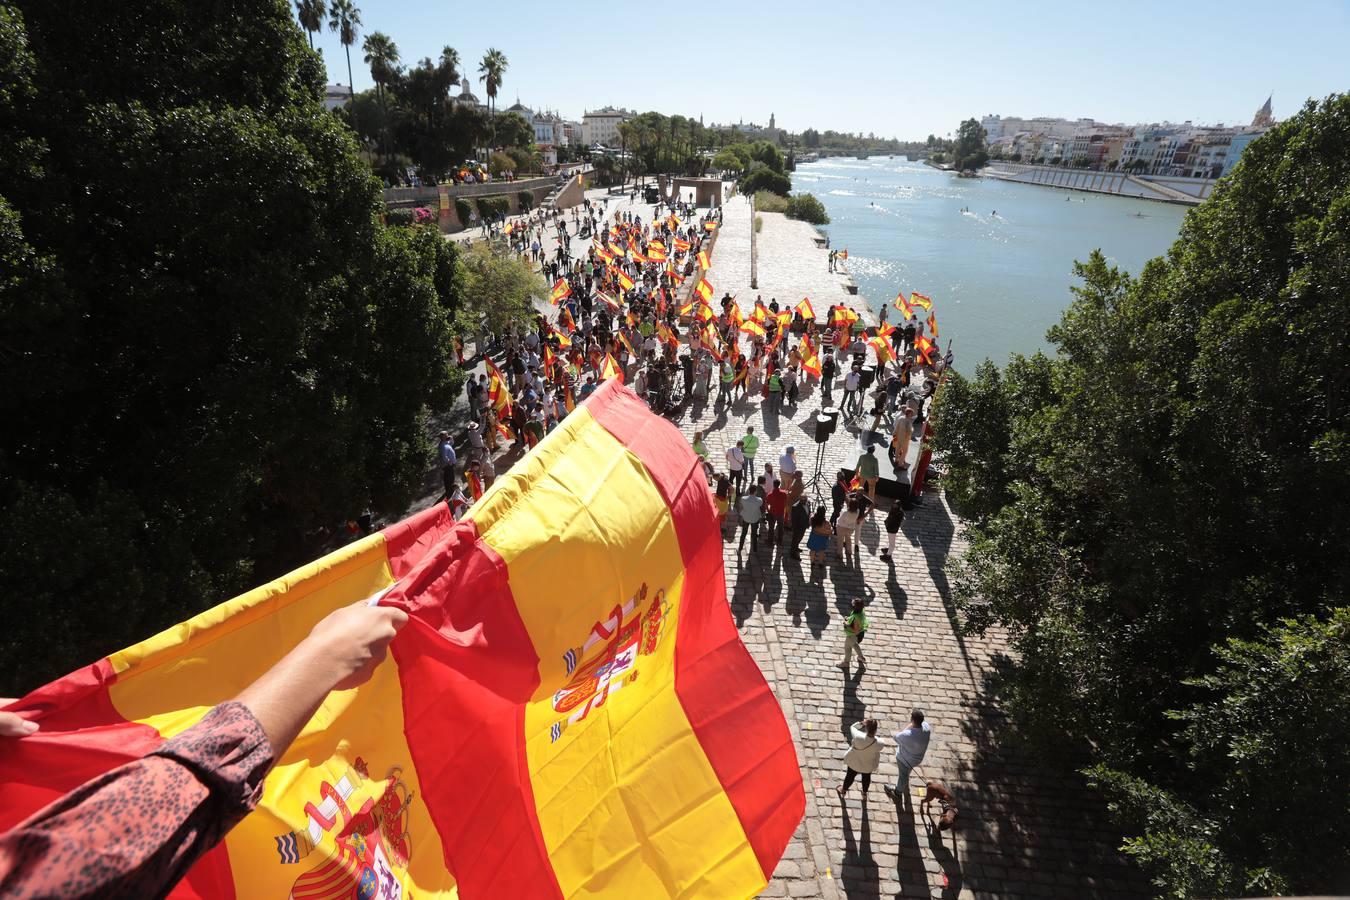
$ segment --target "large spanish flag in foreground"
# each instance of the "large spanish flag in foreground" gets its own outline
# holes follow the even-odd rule
[[[778,705],[738,636],[727,605],[718,524],[701,465],[673,425],[651,414],[628,390],[607,383],[509,472],[457,523],[441,504],[34,692],[11,708],[38,711],[42,729],[32,737],[0,743],[0,828],[8,828],[78,783],[149,751],[258,678],[330,610],[367,598],[406,609],[411,616],[370,683],[332,694],[268,777],[262,803],[188,874],[175,896],[260,898],[449,897],[747,897],[765,885],[804,810],[803,786],[795,751]]]

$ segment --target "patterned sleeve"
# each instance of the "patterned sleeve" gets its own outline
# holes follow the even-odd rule
[[[0,897],[15,898],[151,897],[163,895],[259,801],[273,752],[260,724],[243,704],[229,701],[210,710],[203,719],[150,754],[88,781],[0,837]]]

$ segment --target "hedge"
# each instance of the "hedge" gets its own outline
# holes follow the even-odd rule
[[[473,207],[468,200],[462,197],[456,197],[454,200],[454,206],[457,217],[462,227],[468,227],[471,219]]]

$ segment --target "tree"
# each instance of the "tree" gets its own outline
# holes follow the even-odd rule
[[[717,152],[712,161],[714,168],[722,171],[739,172],[745,168],[744,160],[731,148],[723,148]]]
[[[791,192],[791,181],[786,175],[779,173],[756,161],[752,166],[751,170],[740,182],[740,190],[746,194],[752,194],[761,190],[766,190],[786,197]]]
[[[952,150],[952,160],[955,167],[961,171],[978,169],[988,161],[987,147],[987,134],[977,119],[972,118],[964,121],[960,124]]]
[[[520,115],[514,112],[509,112],[496,117],[495,122],[497,140],[493,142],[498,146],[510,148],[515,147],[528,148],[534,146],[534,131],[527,121]]]
[[[303,30],[308,34],[310,50],[314,49],[313,35],[322,29],[325,13],[324,0],[295,0],[298,20]]]
[[[981,504],[969,529],[970,549],[953,567],[954,592],[964,627],[977,633],[994,624],[1007,627],[1018,659],[1006,691],[1013,716],[1031,733],[1084,748],[1134,836],[1130,846],[1170,894],[1340,892],[1350,878],[1350,811],[1296,787],[1345,781],[1345,589],[1350,573],[1350,428],[1343,398],[1350,387],[1350,164],[1350,97],[1338,95],[1304,109],[1254,142],[1207,202],[1190,212],[1168,256],[1150,262],[1137,279],[1110,266],[1099,251],[1077,267],[1073,302],[1048,336],[1059,352],[1022,376],[1006,368],[999,384],[981,372],[981,394],[958,391],[942,398],[935,432],[951,466],[949,484],[976,486]],[[1295,809],[1319,822],[1315,833],[1298,830]],[[1157,804],[1157,817],[1131,817],[1126,809]]]
[[[492,140],[493,146],[497,146],[496,135],[497,126],[495,101],[509,63],[506,56],[500,51],[494,48],[489,48],[480,62],[479,69],[480,81],[484,82],[490,106],[490,117],[492,124]]]
[[[398,50],[396,44],[386,35],[378,31],[367,36],[363,44],[364,61],[369,67],[382,108],[384,124],[388,127],[388,113],[386,95],[386,86],[398,76],[400,71]],[[383,137],[386,154],[388,151],[388,130]]]
[[[828,224],[830,220],[828,214],[823,205],[813,194],[805,193],[792,196],[788,202],[786,213],[787,217],[808,222],[812,224],[821,225]]]
[[[486,330],[500,333],[515,325],[523,325],[532,319],[534,314],[533,300],[545,296],[547,286],[541,277],[528,264],[511,256],[493,253],[485,244],[477,244],[464,255],[461,264],[463,300],[458,313],[459,328],[466,333]]]
[[[337,33],[345,52],[349,78],[348,86],[354,88],[350,56],[350,47],[355,43],[361,23],[360,12],[352,0],[331,0],[329,24],[331,30]]]
[[[17,692],[115,651],[317,555],[343,520],[362,511],[396,515],[406,508],[430,465],[428,409],[447,409],[461,380],[447,350],[459,304],[455,248],[430,229],[387,229],[379,223],[380,191],[344,122],[323,110],[324,66],[297,31],[285,4],[158,4],[130,17],[118,4],[90,5],[73,31],[65,7],[33,0],[0,4],[0,115],[7,136],[0,149],[0,374],[6,427],[0,430],[0,499],[8,526],[0,535],[0,590],[23,599],[27,615],[10,619],[0,638],[0,682]]]
[[[821,136],[819,132],[812,128],[807,128],[801,134],[802,145],[809,149],[816,149],[820,147],[821,143]]]

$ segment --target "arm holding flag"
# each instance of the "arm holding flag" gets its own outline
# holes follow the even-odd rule
[[[200,857],[216,845],[261,800],[264,778],[333,689],[347,690],[365,682],[385,655],[389,643],[409,617],[401,608],[370,606],[363,602],[331,612],[286,656],[232,700],[214,707],[205,717],[146,756],[95,777],[0,836],[0,883],[23,896],[101,897],[107,894],[149,896],[166,894]]]

